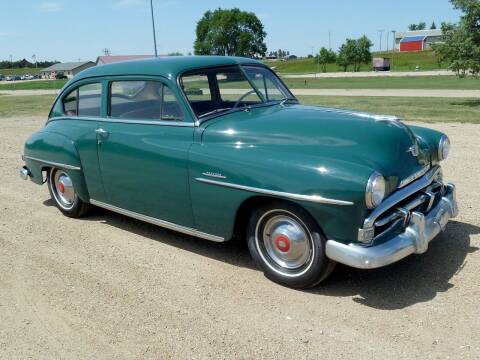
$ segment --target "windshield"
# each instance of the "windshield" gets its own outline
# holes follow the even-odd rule
[[[198,118],[204,118],[218,114],[244,108],[248,106],[252,106],[264,104],[273,104],[290,99],[296,100],[275,74],[270,70],[261,66],[231,66],[225,67],[197,70],[193,72],[188,72],[180,77],[180,84],[191,106]]]

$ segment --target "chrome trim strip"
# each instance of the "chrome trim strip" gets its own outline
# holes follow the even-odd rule
[[[363,226],[364,229],[373,227],[375,222],[378,217],[398,203],[417,192],[426,187],[432,183],[436,174],[440,171],[440,167],[438,166],[433,168],[425,175],[419,179],[403,188],[396,191],[391,196],[387,198],[375,209],[371,213],[365,220]]]
[[[189,235],[197,237],[216,242],[222,242],[227,241],[222,237],[205,233],[198,230],[179,225],[145,215],[140,214],[105,203],[98,201],[94,199],[90,199],[91,204],[120,214],[162,227]]]
[[[326,198],[318,195],[306,195],[283,192],[240,185],[207,179],[201,178],[195,178],[195,180],[204,183],[246,191],[269,195],[286,198],[294,200],[304,201],[308,202],[328,204],[339,205],[353,205],[353,202]]]
[[[70,170],[81,170],[81,167],[65,164],[49,161],[33,157],[23,155],[22,158],[23,160],[28,159],[34,161],[41,162],[45,164],[54,166],[56,167],[65,169]]]
[[[187,122],[179,121],[168,121],[164,120],[154,121],[143,120],[129,119],[115,119],[111,118],[79,116],[71,117],[62,116],[60,117],[56,117],[50,118],[47,122],[47,124],[52,121],[66,120],[67,121],[75,120],[80,121],[92,121],[114,123],[139,124],[144,125],[160,125],[165,126],[188,127],[194,127],[196,124]]]

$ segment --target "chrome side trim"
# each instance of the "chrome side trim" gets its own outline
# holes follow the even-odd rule
[[[148,216],[137,213],[121,208],[105,203],[93,199],[89,199],[91,204],[117,213],[149,223],[172,230],[180,232],[189,235],[197,237],[216,242],[222,242],[227,241],[222,237],[205,233],[198,230],[183,226]]]
[[[353,202],[326,198],[318,195],[306,195],[283,192],[240,185],[213,180],[201,178],[195,178],[196,181],[208,184],[225,187],[232,188],[245,191],[274,196],[286,198],[296,200],[317,203],[339,205],[345,206],[346,205],[353,205]]]
[[[426,187],[432,183],[434,179],[436,174],[440,171],[440,167],[436,166],[430,170],[427,174],[422,177],[414,182],[394,192],[391,196],[387,198],[375,209],[371,213],[365,220],[363,226],[364,229],[373,227],[374,223],[378,217],[398,203],[417,192]]]
[[[186,122],[180,121],[160,121],[162,120],[156,121],[141,120],[131,119],[118,119],[98,117],[88,117],[78,116],[73,119],[79,121],[92,121],[112,123],[121,123],[132,124],[151,125],[171,126],[182,127],[193,127],[196,125],[193,123]],[[59,117],[53,117],[48,120],[47,123],[54,121],[58,121],[62,120],[71,121],[73,118]]]
[[[81,170],[81,167],[65,164],[49,161],[42,159],[37,158],[29,156],[22,156],[22,159],[28,159],[34,161],[40,162],[45,164],[54,166],[60,168],[70,170]]]

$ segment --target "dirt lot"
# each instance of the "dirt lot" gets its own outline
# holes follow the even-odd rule
[[[451,157],[445,164],[445,176],[457,184],[461,214],[433,244],[427,254],[411,257],[386,269],[362,271],[339,266],[329,280],[322,286],[310,291],[295,291],[272,284],[255,268],[244,245],[232,243],[217,244],[175,233],[101,210],[82,220],[73,220],[62,216],[49,199],[48,189],[20,180],[17,174],[23,143],[28,135],[43,125],[43,119],[35,118],[0,119],[0,358],[70,359],[135,358],[232,358],[327,359],[331,358],[480,359],[480,223],[478,179],[480,174],[480,126],[469,124],[427,125],[448,132],[454,145]]]

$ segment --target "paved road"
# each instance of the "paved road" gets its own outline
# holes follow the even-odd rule
[[[26,118],[0,119],[0,300],[0,359],[208,359],[273,359],[480,359],[480,250],[480,226],[478,176],[480,172],[480,126],[468,124],[427,125],[449,133],[453,144],[451,158],[445,164],[445,177],[457,183],[461,215],[433,242],[427,254],[410,257],[399,263],[380,270],[362,271],[339,266],[329,280],[320,287],[304,292],[287,289],[268,281],[254,266],[244,245],[232,243],[218,244],[186,236],[100,210],[81,220],[63,217],[53,205],[46,188],[19,179],[17,173],[25,137],[44,126],[44,118]]]
[[[329,73],[295,74],[282,74],[283,77],[288,78],[338,78],[361,77],[400,77],[423,76],[451,76],[455,74],[451,71],[443,70],[438,70],[436,71],[421,71],[399,72],[336,72]]]

